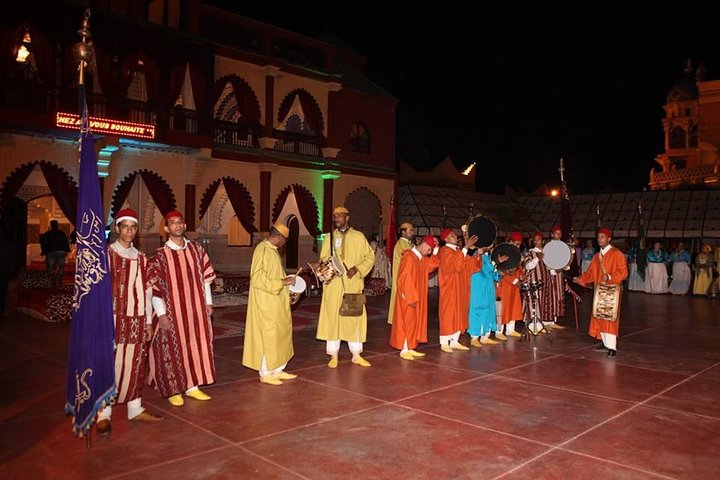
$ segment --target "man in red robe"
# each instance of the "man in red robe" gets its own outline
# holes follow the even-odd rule
[[[127,416],[130,421],[155,422],[163,419],[147,410],[142,405],[141,393],[145,379],[148,356],[147,346],[152,337],[152,307],[151,302],[152,294],[147,282],[147,257],[134,246],[133,242],[138,230],[138,215],[133,209],[123,209],[116,214],[115,223],[116,241],[109,246],[108,251],[113,300],[113,315],[115,330],[115,375],[118,393],[114,404],[127,403]],[[110,433],[112,406],[108,406],[98,412],[97,431],[104,436]]]
[[[515,322],[523,319],[522,297],[520,289],[521,280],[524,270],[521,263],[518,267],[511,271],[501,272],[501,278],[497,290],[497,295],[500,299],[501,304],[500,323],[498,327],[498,332],[502,332],[502,326],[505,326],[505,336],[514,337],[522,336],[515,329]],[[512,232],[509,237],[510,243],[519,248],[523,240],[521,232]]]
[[[612,231],[606,228],[602,228],[598,231],[597,238],[600,251],[594,255],[589,268],[579,277],[573,279],[575,283],[585,286],[591,283],[598,284],[603,282],[621,285],[628,275],[626,259],[623,253],[611,245]],[[617,340],[620,320],[619,315],[616,321],[610,321],[591,317],[589,335],[602,341],[602,345],[598,346],[595,351],[606,351],[609,358],[617,355]]]
[[[150,384],[175,407],[184,405],[183,394],[200,401],[211,400],[210,396],[199,390],[198,386],[215,382],[215,372],[212,327],[210,317],[213,311],[210,285],[215,278],[215,273],[206,252],[199,244],[184,237],[186,226],[183,215],[175,210],[165,215],[166,224],[164,228],[169,237],[165,245],[157,250],[149,262],[148,278],[153,288],[153,307],[158,318],[158,326],[150,350]]]
[[[474,236],[467,239],[465,248],[459,249],[457,235],[450,229],[442,229],[441,234],[441,240],[445,241],[445,245],[440,249],[438,254],[440,263],[438,276],[439,294],[439,307],[440,343],[442,351],[448,353],[453,353],[454,350],[466,351],[470,349],[459,342],[460,333],[469,327],[469,309],[470,279],[468,275],[468,263],[478,261],[467,256],[467,249],[474,247],[478,237]]]
[[[390,345],[400,351],[400,358],[413,361],[415,357],[422,357],[426,354],[414,351],[418,344],[427,342],[428,277],[439,265],[438,255],[428,256],[437,245],[436,238],[427,234],[418,246],[404,252],[398,269],[396,294],[390,340]]]

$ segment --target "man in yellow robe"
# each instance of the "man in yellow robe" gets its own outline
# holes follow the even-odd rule
[[[387,324],[393,324],[394,309],[397,287],[397,277],[398,275],[400,262],[404,252],[412,248],[413,247],[414,227],[411,223],[404,223],[400,225],[400,236],[394,247],[393,254],[391,285],[391,293]]]
[[[333,218],[335,229],[324,236],[319,260],[324,261],[334,255],[345,266],[346,272],[342,275],[337,275],[324,285],[316,338],[326,341],[326,353],[332,357],[327,366],[335,369],[338,364],[338,354],[341,341],[346,341],[353,357],[352,363],[368,368],[371,364],[361,356],[363,344],[366,340],[367,328],[367,316],[365,308],[360,316],[340,316],[340,309],[344,293],[362,293],[364,286],[364,278],[374,266],[375,255],[364,234],[349,226],[350,213],[343,205],[334,209]]]
[[[284,372],[285,367],[294,354],[292,339],[292,324],[288,286],[295,284],[295,276],[287,277],[284,271],[278,249],[284,245],[289,235],[289,228],[280,222],[272,226],[268,238],[256,246],[252,260],[242,364],[259,372],[261,382],[270,385],[281,385],[283,380],[295,379],[297,375]]]

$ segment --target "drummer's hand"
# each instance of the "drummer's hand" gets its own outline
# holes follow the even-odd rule
[[[469,249],[473,247],[476,243],[478,239],[477,235],[470,236],[472,237],[467,238],[466,242],[465,247]]]
[[[295,285],[297,276],[289,276],[284,278],[283,283],[285,286]]]
[[[481,247],[477,249],[479,255],[483,255],[486,252],[487,248],[488,247]]]
[[[505,255],[498,255],[498,263],[503,263],[509,259],[509,256]]]
[[[572,279],[574,283],[580,284],[579,279],[579,277],[573,277],[573,279]]]
[[[350,278],[351,278],[358,273],[358,271],[356,267],[351,267],[353,268],[348,269],[347,273],[347,277]]]
[[[606,273],[604,276],[604,280],[607,282],[611,280],[611,276],[610,275]]]

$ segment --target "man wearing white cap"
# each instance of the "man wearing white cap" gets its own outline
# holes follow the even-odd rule
[[[393,254],[392,268],[391,287],[391,293],[387,324],[393,324],[394,308],[396,299],[397,283],[397,278],[402,257],[405,251],[409,250],[413,247],[414,227],[411,223],[404,223],[400,225],[400,236],[394,247]]]
[[[148,356],[147,346],[152,337],[152,308],[151,301],[152,291],[147,282],[147,257],[133,246],[133,242],[138,230],[138,215],[133,209],[124,209],[117,213],[114,228],[118,239],[108,247],[109,262],[113,299],[113,316],[115,328],[115,374],[118,392],[115,403],[127,403],[128,417],[131,421],[155,422],[163,419],[143,408],[140,394],[144,383]],[[98,413],[97,431],[101,434],[110,434],[112,406],[107,406]]]
[[[262,383],[273,385],[282,385],[283,380],[295,379],[297,375],[284,372],[285,367],[294,354],[292,339],[292,325],[288,287],[295,284],[296,277],[285,274],[278,251],[286,242],[289,235],[288,226],[277,222],[271,229],[268,238],[257,245],[253,254],[250,275],[250,284],[242,364],[247,367],[258,371]]]
[[[346,341],[352,354],[352,363],[364,367],[370,367],[370,363],[361,356],[363,346],[367,333],[367,314],[364,305],[360,316],[347,316],[339,315],[344,293],[355,294],[363,293],[364,279],[374,266],[375,255],[364,234],[349,226],[350,215],[348,209],[340,205],[333,211],[334,231],[324,235],[320,256],[321,261],[335,256],[346,268],[346,273],[334,277],[324,285],[316,337],[317,339],[326,341],[326,353],[332,357],[327,367],[338,368],[338,355],[341,341]]]

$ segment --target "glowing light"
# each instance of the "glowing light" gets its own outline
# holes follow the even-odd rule
[[[16,60],[17,61],[15,62],[22,63],[26,62],[27,58],[28,57],[30,53],[28,49],[23,44],[18,50]]]
[[[92,132],[148,139],[154,139],[156,126],[152,125],[142,124],[95,117],[90,117],[90,128]],[[79,130],[81,123],[80,115],[58,112],[56,116],[56,126],[58,127]]]
[[[550,195],[553,197],[555,197],[559,195],[559,191],[557,189],[553,189],[552,191],[551,189]]]
[[[477,162],[473,162],[472,164],[468,166],[465,170],[461,172],[462,175],[467,176],[468,176],[475,166]]]

